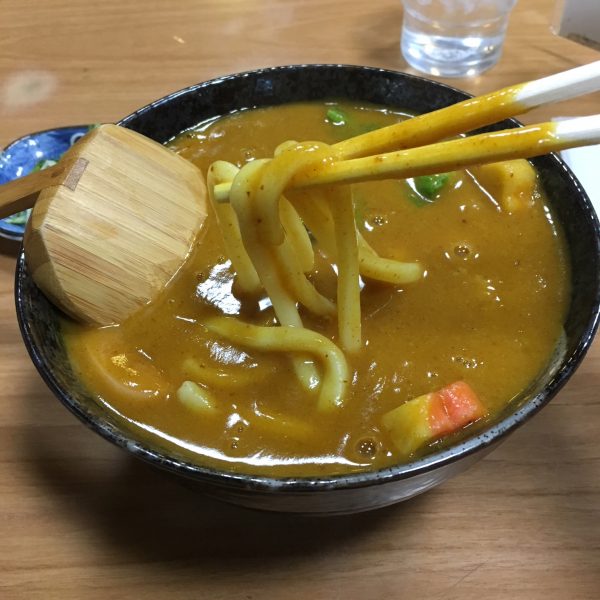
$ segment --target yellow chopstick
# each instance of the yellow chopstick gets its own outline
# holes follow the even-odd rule
[[[306,187],[336,183],[352,183],[372,180],[406,178],[455,170],[473,165],[518,158],[528,158],[575,147],[600,143],[600,115],[566,119],[557,123],[551,122],[471,136],[424,146],[361,158],[331,162],[325,161],[319,162],[300,172],[292,179],[290,187]],[[220,202],[227,202],[230,184],[225,183],[215,186],[215,198]]]

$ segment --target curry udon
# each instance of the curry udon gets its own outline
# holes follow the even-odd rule
[[[340,219],[357,232],[357,274],[343,264],[343,229],[328,223],[336,213],[340,186],[318,191],[286,191],[286,207],[278,206],[285,239],[295,238],[286,259],[272,264],[285,289],[289,270],[302,271],[299,298],[284,295],[285,310],[273,306],[272,282],[237,275],[235,266],[250,258],[261,276],[260,252],[227,240],[227,228],[238,230],[231,206],[214,205],[189,259],[161,297],[119,326],[92,328],[68,322],[64,327],[69,352],[85,383],[105,406],[149,439],[158,439],[196,462],[238,471],[279,476],[321,475],[375,469],[412,459],[468,434],[469,429],[491,419],[524,390],[549,361],[559,339],[569,296],[567,248],[529,162],[517,161],[424,178],[354,184]],[[326,144],[404,119],[407,115],[378,107],[335,102],[297,104],[244,111],[202,123],[172,140],[170,147],[208,173],[209,186],[234,177],[250,162],[246,181],[253,182],[262,159],[286,151],[278,145],[287,140],[319,140]],[[391,281],[371,270],[375,256],[394,271]],[[350,273],[351,286],[340,288],[341,273]],[[299,342],[297,322],[308,332]],[[354,312],[352,296],[360,299],[358,313]],[[256,244],[269,233],[258,229]],[[238,185],[238,194],[251,193]]]

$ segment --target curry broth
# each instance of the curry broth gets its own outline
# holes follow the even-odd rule
[[[106,406],[143,431],[173,445],[196,462],[259,474],[305,475],[341,473],[384,467],[400,460],[380,423],[381,415],[408,400],[461,379],[472,385],[492,417],[525,388],[548,362],[560,335],[569,295],[567,251],[542,195],[536,193],[529,207],[513,214],[504,213],[467,170],[454,173],[435,201],[424,202],[404,180],[358,184],[355,189],[357,223],[366,240],[384,257],[420,262],[426,267],[426,278],[398,289],[386,284],[367,282],[361,293],[363,348],[357,356],[347,356],[353,376],[347,403],[334,414],[317,414],[315,396],[301,389],[288,356],[247,351],[211,337],[201,323],[208,315],[239,314],[245,321],[273,325],[274,315],[266,302],[240,304],[214,215],[210,213],[192,256],[162,296],[119,327],[89,329],[70,323],[64,328],[70,354],[86,383]],[[406,115],[369,107],[342,105],[357,127],[335,126],[325,119],[326,107],[320,102],[244,111],[182,133],[170,146],[205,171],[216,158],[241,164],[253,158],[271,156],[277,144],[288,139],[317,139],[332,143],[368,128],[394,123]],[[183,381],[191,379],[207,384],[219,402],[217,416],[201,417],[180,403],[174,393]],[[335,280],[329,264],[319,260],[313,279],[324,294],[335,298]],[[306,326],[336,340],[336,323],[303,313]],[[207,366],[212,374],[210,383],[201,378]]]

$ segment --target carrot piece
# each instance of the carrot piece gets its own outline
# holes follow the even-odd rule
[[[383,415],[382,420],[382,425],[388,432],[400,456],[405,459],[409,457],[421,447],[437,438],[453,433],[470,423],[486,415],[486,410],[471,387],[463,381],[458,381],[437,391],[414,398]]]
[[[485,408],[471,387],[465,381],[458,381],[439,390],[437,394],[441,397],[445,411],[450,421],[453,425],[453,430],[456,430],[486,415]]]
[[[428,420],[431,436],[432,437],[439,437],[455,431],[455,425],[447,410],[444,397],[441,395],[440,391],[432,393],[428,395],[430,396],[428,411]]]

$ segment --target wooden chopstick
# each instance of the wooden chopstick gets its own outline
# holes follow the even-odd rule
[[[460,160],[451,153],[464,151],[469,145],[467,141],[454,140],[462,144],[450,147],[442,146],[442,152],[450,152],[445,160],[437,154],[438,163],[422,160],[421,166],[408,172],[401,164],[407,157],[389,150],[415,149],[528,111],[543,104],[565,100],[600,90],[600,60],[592,63],[529,82],[511,86],[471,99],[339,142],[333,146],[338,161],[318,170],[301,174],[294,181],[294,185],[317,185],[321,183],[361,181],[366,178],[379,179],[386,177],[408,177],[454,169],[473,164],[503,160],[499,154],[494,154],[493,147],[502,145],[495,141],[500,138],[473,136],[479,140],[488,139],[487,146],[483,153],[474,158],[473,148]],[[508,148],[504,148],[503,153],[513,158],[526,158],[571,147],[598,143],[581,138],[568,147],[556,140],[556,145],[538,140],[541,145],[527,148],[521,145],[519,152],[508,152]],[[229,184],[225,183],[215,187],[215,199],[220,202],[228,201]],[[527,135],[518,133],[521,129],[502,131],[501,135],[523,135],[519,140],[525,140]],[[544,128],[547,135],[551,135],[554,125],[549,123],[533,127]],[[407,159],[416,160],[417,154],[412,154]],[[363,157],[365,162],[354,162]],[[542,146],[547,150],[538,152]]]
[[[482,127],[525,112],[542,105],[569,99],[600,90],[600,60],[592,63],[536,80],[511,86],[477,97],[376,130],[339,142],[334,147],[339,159],[349,159],[425,145]]]
[[[290,184],[294,187],[306,187],[334,183],[350,183],[382,179],[401,178],[451,171],[474,165],[519,158],[528,158],[575,147],[600,143],[600,115],[568,119],[560,122],[551,122],[465,137],[457,139],[384,154],[329,163],[322,163],[316,168],[301,172]]]
[[[551,122],[465,137],[414,148],[360,158],[330,162],[321,162],[299,173],[292,179],[290,187],[306,187],[339,183],[349,183],[385,179],[405,178],[450,171],[474,165],[518,158],[528,158],[575,147],[600,143],[600,114],[592,116],[573,118],[558,122]],[[220,202],[227,202],[230,184],[225,183],[215,186],[215,198]]]

